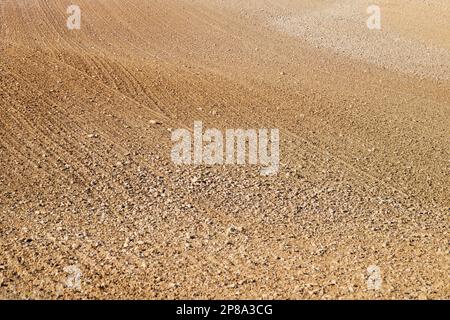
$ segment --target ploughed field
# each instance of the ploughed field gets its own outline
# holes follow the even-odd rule
[[[371,30],[366,26],[368,1],[291,0],[244,1],[188,0],[4,0],[0,2],[0,298],[67,299],[145,298],[288,299],[370,298],[449,299],[448,273],[450,97],[450,3],[446,0],[377,1],[381,11],[381,30]],[[263,176],[259,165],[178,165],[172,161],[172,133],[179,128],[193,132],[195,121],[201,121],[204,129],[279,129],[280,164],[276,175]],[[67,29],[67,8],[75,2],[81,8],[81,29]]]

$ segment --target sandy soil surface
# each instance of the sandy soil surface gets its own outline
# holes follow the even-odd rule
[[[377,1],[382,11],[382,30],[369,30],[366,26],[368,1],[295,0],[193,0],[57,0],[0,1],[0,299],[140,298],[305,299],[358,298],[449,299],[448,221],[449,215],[450,68],[450,5],[447,0]],[[172,128],[191,128],[198,119],[211,128],[280,128],[281,166],[277,176],[261,177],[258,166],[175,166],[170,159]],[[82,11],[81,30],[67,30],[67,9],[75,1]],[[370,287],[370,266],[379,267],[381,287]],[[79,270],[80,286],[73,285],[74,270]]]

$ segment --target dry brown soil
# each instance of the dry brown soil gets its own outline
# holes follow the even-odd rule
[[[312,299],[353,298],[394,299],[449,299],[448,231],[449,227],[450,58],[450,3],[446,0],[377,1],[382,11],[382,30],[369,30],[366,26],[368,1],[295,0],[75,0],[0,0],[0,298],[7,299],[118,299],[133,298]],[[277,176],[262,177],[257,166],[175,166],[170,159],[172,129],[191,128],[197,119],[210,128],[280,128],[281,167]],[[66,8],[75,2],[82,10],[81,30],[66,29]],[[370,290],[367,268],[374,265],[380,267],[382,284],[380,290]],[[81,289],[68,287],[66,267],[77,266],[81,273]]]

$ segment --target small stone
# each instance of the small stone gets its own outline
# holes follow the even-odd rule
[[[199,178],[198,177],[194,177],[191,179],[191,183],[194,184],[198,182],[199,180]]]
[[[187,239],[195,239],[195,235],[193,234],[187,233],[186,236]]]
[[[226,235],[229,236],[233,234],[233,233],[237,231],[237,230],[234,226],[230,226],[226,231]]]

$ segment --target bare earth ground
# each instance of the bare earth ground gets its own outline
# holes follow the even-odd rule
[[[368,298],[449,299],[448,257],[450,98],[450,3],[446,0],[377,1],[382,10],[382,31],[366,28],[368,1],[294,0],[239,1],[203,0],[76,0],[82,11],[82,30],[66,29],[67,7],[75,1],[23,0],[1,0],[0,13],[0,298],[89,298],[195,298],[286,298],[293,299]],[[194,120],[201,120],[209,128],[280,128],[281,166],[278,176],[262,177],[254,166],[197,167],[172,165],[170,128],[192,128]],[[368,290],[367,267],[379,266],[383,283],[380,290]],[[67,287],[66,267],[76,265],[81,271],[81,290]]]

